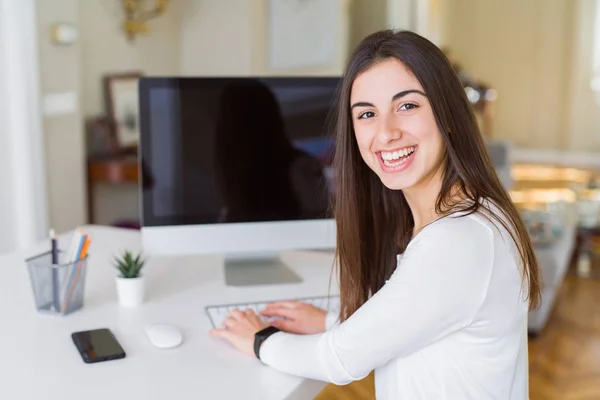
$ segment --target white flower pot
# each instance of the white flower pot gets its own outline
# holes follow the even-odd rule
[[[116,279],[117,291],[119,303],[122,307],[132,307],[139,306],[144,301],[144,291],[145,287],[144,282],[144,277],[142,276],[135,278],[129,278],[117,277]]]

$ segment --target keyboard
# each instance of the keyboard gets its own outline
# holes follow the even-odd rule
[[[266,308],[267,304],[274,303],[278,301],[298,301],[312,305],[330,312],[334,312],[338,314],[340,310],[339,296],[323,296],[294,299],[286,299],[263,302],[257,302],[234,304],[214,305],[205,307],[205,310],[211,321],[213,328],[223,328],[222,324],[228,316],[230,312],[236,309],[242,311],[250,308],[258,314],[258,313]],[[266,322],[276,318],[259,316],[260,319]]]

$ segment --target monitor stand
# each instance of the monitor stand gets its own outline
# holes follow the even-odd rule
[[[296,283],[302,282],[301,278],[281,260],[278,253],[261,253],[259,254],[229,255],[225,256],[225,281],[227,286],[247,286]]]

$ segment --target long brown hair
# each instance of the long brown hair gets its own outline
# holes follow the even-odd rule
[[[523,267],[523,286],[528,285],[527,295],[531,309],[538,307],[540,300],[538,266],[529,236],[517,210],[496,174],[471,107],[461,83],[450,63],[441,50],[428,40],[412,32],[385,30],[368,35],[355,49],[344,73],[338,94],[338,107],[335,115],[336,149],[334,158],[336,190],[334,201],[334,210],[337,228],[336,262],[339,273],[341,305],[340,319],[345,320],[382,287],[396,267],[396,254],[404,252],[411,238],[415,222],[402,191],[387,189],[372,170],[363,162],[355,139],[350,110],[350,95],[353,82],[358,75],[382,60],[395,59],[403,63],[420,82],[429,100],[445,145],[442,188],[436,201],[436,212],[442,213],[448,210],[474,213],[481,207],[488,209],[480,200],[485,199],[496,205],[503,215],[487,210],[510,234],[518,249]],[[458,188],[462,198],[473,201],[457,203],[452,193]]]

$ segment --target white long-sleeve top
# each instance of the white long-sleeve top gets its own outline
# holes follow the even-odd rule
[[[516,247],[508,233],[500,224],[491,222],[479,212],[468,216],[442,218],[425,227],[410,243],[398,260],[398,265],[388,282],[347,320],[332,326],[323,334],[299,335],[278,332],[264,342],[260,351],[261,361],[285,373],[342,385],[362,379],[375,369],[376,399],[445,400],[524,400],[528,398],[527,318],[528,313],[527,286],[522,283],[521,264]]]

